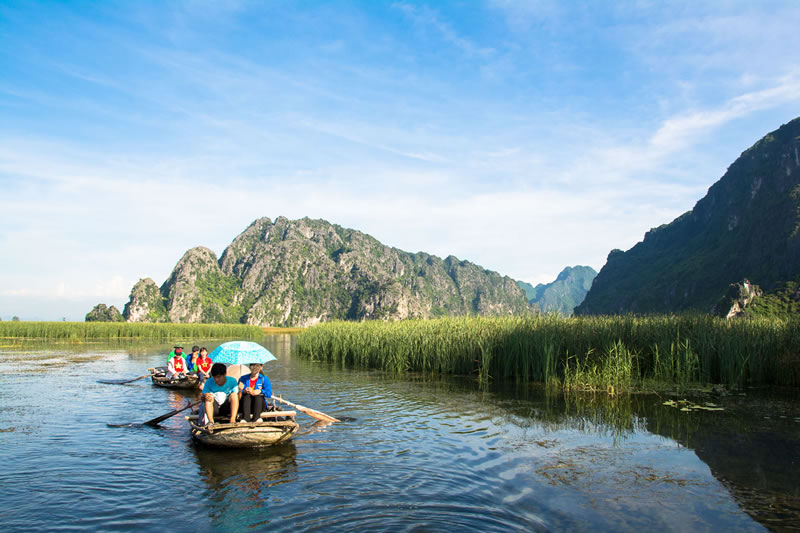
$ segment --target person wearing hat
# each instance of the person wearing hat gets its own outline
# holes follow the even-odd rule
[[[180,346],[176,346],[172,356],[167,363],[167,377],[170,379],[182,379],[190,369],[186,366],[186,359],[183,358],[183,350]]]
[[[173,350],[172,350],[168,356],[167,361],[167,365],[171,359],[177,355],[183,357],[183,349],[182,345],[175,345]]]
[[[188,370],[185,360],[182,353],[182,346],[179,345],[175,346],[168,359],[166,377],[170,379],[179,379],[185,376]]]

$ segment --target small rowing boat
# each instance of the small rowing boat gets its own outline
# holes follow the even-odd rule
[[[151,380],[154,385],[166,388],[185,389],[200,389],[199,380],[197,374],[189,374],[182,378],[176,379],[168,378],[166,375],[167,367],[156,367],[148,369],[151,373]]]
[[[269,411],[261,414],[261,421],[253,422],[217,423],[204,426],[198,424],[198,415],[192,415],[185,417],[189,424],[192,437],[197,441],[210,446],[233,448],[262,447],[283,443],[290,440],[299,427],[295,420],[296,411]]]

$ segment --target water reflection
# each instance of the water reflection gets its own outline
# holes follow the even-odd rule
[[[208,514],[216,531],[241,531],[248,528],[272,529],[268,525],[275,519],[273,507],[282,507],[280,485],[297,479],[297,449],[292,442],[283,445],[262,449],[245,450],[231,449],[221,450],[197,444],[193,446],[202,481],[205,485],[205,496],[208,500]]]
[[[607,401],[600,397],[553,394],[529,385],[480,389],[472,379],[420,376],[400,377],[379,372],[345,370],[290,357],[291,336],[270,337],[263,342],[279,359],[265,368],[277,394],[349,422],[325,425],[300,415],[301,429],[289,445],[261,450],[218,450],[193,444],[181,415],[166,420],[157,428],[107,428],[107,422],[141,422],[185,405],[197,393],[154,387],[144,380],[123,386],[98,384],[96,379],[132,377],[163,361],[171,345],[24,346],[0,350],[0,458],[7,466],[5,528],[20,529],[42,508],[63,528],[125,529],[222,530],[476,530],[480,531],[539,530],[760,530],[758,522],[780,530],[797,520],[797,459],[800,425],[796,397],[781,401],[749,392],[717,400],[727,411],[683,413],[663,405],[664,397],[630,396]],[[176,498],[183,503],[180,521],[164,522],[165,507]],[[25,371],[34,360],[46,377]]]
[[[497,394],[507,399],[498,403],[508,412],[507,422],[521,426],[533,424],[553,430],[572,429],[611,437],[616,447],[634,435],[645,432],[662,436],[694,452],[697,457],[709,466],[712,473],[734,496],[743,510],[764,525],[772,529],[794,528],[800,521],[800,483],[796,482],[800,474],[800,423],[796,391],[790,390],[781,392],[753,390],[734,393],[725,397],[696,397],[698,402],[711,400],[725,406],[725,411],[701,412],[685,412],[663,405],[665,398],[655,395],[633,395],[610,398],[603,395],[579,395],[538,390],[534,387],[515,387],[513,391],[496,388]],[[667,482],[684,488],[693,482],[670,473],[661,475],[649,466],[641,465],[638,469],[630,472],[636,481]],[[573,484],[578,477],[586,478],[586,473],[570,466],[570,457],[565,457],[558,468],[544,470],[542,474],[554,481]],[[543,398],[545,407],[540,409],[530,406]],[[584,451],[577,449],[570,452],[573,456]]]

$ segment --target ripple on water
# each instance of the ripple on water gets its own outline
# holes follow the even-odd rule
[[[2,374],[0,428],[15,430],[0,432],[0,460],[9,467],[4,473],[4,501],[11,512],[3,521],[4,529],[23,529],[46,508],[49,524],[66,529],[116,530],[129,528],[176,531],[307,530],[411,531],[448,530],[502,531],[656,529],[673,530],[756,528],[692,451],[667,438],[655,437],[635,422],[622,433],[606,432],[602,422],[559,412],[541,402],[500,401],[468,383],[402,380],[379,373],[341,371],[325,365],[296,361],[270,344],[280,359],[267,368],[274,390],[292,401],[352,421],[321,426],[301,415],[302,429],[289,444],[264,450],[218,450],[193,444],[181,416],[166,420],[161,427],[108,428],[107,423],[139,423],[186,404],[184,395],[138,382],[126,386],[98,384],[96,379],[133,377],[163,360],[169,345],[149,350],[56,349],[18,353],[11,362],[0,353],[0,365],[15,372]],[[44,375],[21,372],[30,361],[43,362]],[[178,503],[180,515],[170,511]]]

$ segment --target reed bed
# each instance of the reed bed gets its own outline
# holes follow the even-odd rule
[[[260,327],[240,324],[191,324],[157,323],[97,322],[13,322],[0,322],[0,338],[27,339],[43,339],[80,341],[94,339],[146,339],[161,340],[184,339],[242,338],[262,338],[264,334]]]
[[[686,386],[699,383],[718,383],[731,386],[776,384],[800,386],[800,321],[765,319],[728,320],[704,315],[573,317],[567,318],[548,316],[495,318],[463,317],[393,322],[330,322],[311,327],[298,335],[294,353],[304,358],[335,363],[344,367],[375,368],[398,373],[413,372],[472,375],[485,382],[490,379],[557,384],[568,389],[622,391],[632,389],[646,381]]]

